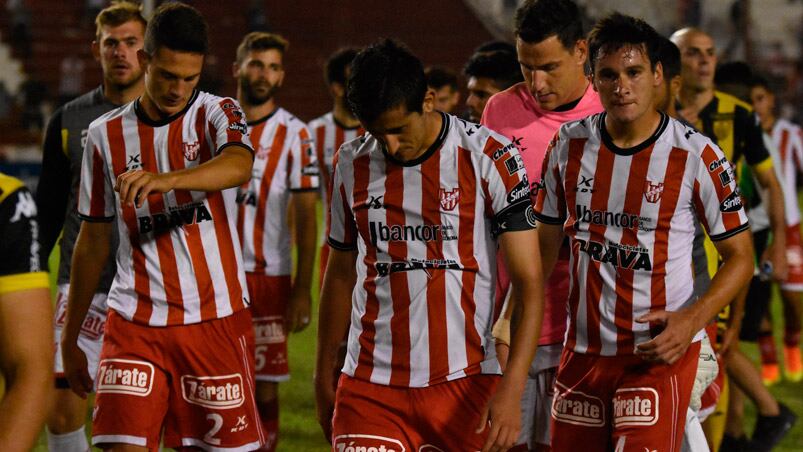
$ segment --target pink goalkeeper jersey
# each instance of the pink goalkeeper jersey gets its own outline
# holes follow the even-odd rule
[[[565,111],[551,111],[541,109],[529,91],[526,84],[521,82],[491,97],[487,104],[482,117],[482,124],[510,139],[517,147],[521,155],[531,184],[536,184],[540,181],[541,167],[549,142],[563,123],[601,112],[603,108],[596,93],[590,83],[577,105]],[[568,294],[568,253],[562,252],[558,261],[546,286],[546,303],[539,345],[558,343],[563,340],[566,329],[566,316],[565,305]],[[498,294],[503,296],[510,282],[502,259],[498,259]]]

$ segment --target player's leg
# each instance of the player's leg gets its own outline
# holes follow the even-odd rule
[[[612,441],[617,451],[623,452],[653,450],[660,445],[668,451],[679,451],[682,445],[687,412],[695,379],[700,346],[699,342],[690,345],[685,355],[673,364],[650,364],[643,362],[629,365],[614,394],[612,420],[613,426]]]
[[[777,353],[773,332],[773,320],[769,309],[766,309],[764,317],[761,322],[760,329],[756,341],[759,347],[761,367],[761,373],[762,381],[766,386],[771,386],[779,382],[781,378],[780,368]]]
[[[791,381],[796,382],[803,380],[803,364],[801,360],[800,340],[801,330],[801,315],[803,315],[803,308],[801,304],[801,296],[803,296],[803,245],[801,247],[800,224],[787,227],[787,259],[789,270],[787,280],[781,284],[781,292],[784,310],[784,373],[786,378]]]
[[[332,451],[357,450],[368,450],[372,448],[379,450],[393,450],[418,451],[416,444],[421,444],[421,438],[409,423],[412,417],[410,406],[410,388],[396,388],[357,380],[344,374],[341,376],[336,394],[334,415],[332,423]],[[473,431],[474,427],[464,429]]]
[[[55,392],[53,406],[58,408],[52,409],[47,421],[47,437],[48,451],[53,452],[86,452],[89,448],[84,426],[88,409],[88,400],[82,399],[69,389],[57,388]]]
[[[291,280],[289,276],[270,276],[247,273],[246,276],[250,295],[253,301],[252,309],[255,344],[256,399],[263,429],[266,433],[267,441],[262,450],[275,450],[279,436],[279,413],[278,382],[289,380],[289,366],[287,358],[287,337],[285,333],[284,320],[286,304],[289,299],[291,290]]]
[[[164,446],[171,448],[196,448],[206,450],[256,450],[265,443],[265,436],[260,423],[255,399],[253,327],[249,310],[244,309],[224,318],[171,328],[165,340],[165,370],[170,376],[170,397],[168,411],[164,424]]]

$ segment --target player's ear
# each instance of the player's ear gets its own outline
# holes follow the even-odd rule
[[[138,50],[137,51],[137,58],[140,66],[143,71],[147,71],[149,62],[150,60],[150,55],[147,54],[144,49],[140,49]]]
[[[581,39],[576,42],[574,46],[573,53],[575,60],[578,64],[585,64],[588,57],[588,45],[586,39]]]
[[[428,87],[424,98],[423,105],[423,112],[426,113],[431,112],[435,110],[435,92],[432,88]]]
[[[236,61],[232,63],[232,74],[234,78],[238,78],[240,75],[240,66],[237,61]]]
[[[330,92],[333,97],[338,98],[345,96],[345,86],[342,84],[338,82],[332,82],[329,86],[329,88]]]
[[[660,61],[656,63],[654,71],[653,70],[654,79],[653,83],[655,87],[660,86],[663,82],[663,67],[661,62]]]
[[[93,40],[92,44],[91,45],[91,52],[95,61],[100,61],[100,45],[97,40]]]

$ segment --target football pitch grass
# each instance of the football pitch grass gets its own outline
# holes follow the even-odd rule
[[[316,333],[318,324],[317,307],[317,295],[313,294],[313,318],[309,327],[302,332],[291,335],[289,339],[289,358],[292,377],[289,381],[280,384],[280,438],[277,450],[281,452],[323,452],[331,450],[324,438],[316,419],[315,403],[312,377],[315,363]],[[783,380],[769,389],[776,398],[790,407],[800,418],[792,430],[774,451],[780,452],[803,452],[803,383],[791,383]],[[748,434],[752,433],[755,417],[755,407],[748,401],[745,405],[745,429]],[[774,319],[782,319],[781,301],[774,290],[771,307]],[[758,350],[755,344],[742,342],[740,347],[757,363]],[[774,330],[777,347],[780,355],[782,348],[783,325],[776,320]],[[34,452],[47,452],[46,438],[43,431]],[[316,260],[314,281],[318,282],[317,275],[318,265]],[[91,419],[88,412],[87,421],[91,427]],[[51,258],[51,264],[56,264],[55,259]]]

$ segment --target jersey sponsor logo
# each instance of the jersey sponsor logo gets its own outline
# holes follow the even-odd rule
[[[183,153],[186,160],[190,161],[194,161],[199,157],[200,143],[197,141],[190,143],[182,143],[183,149]]]
[[[718,160],[713,161],[709,164],[708,168],[709,172],[713,172],[717,169],[721,167],[726,161],[727,163],[727,158],[723,157]]]
[[[658,183],[646,180],[643,187],[645,199],[650,203],[657,203],[661,198],[663,192],[664,186],[664,182],[658,182]]]
[[[499,160],[501,158],[506,155],[515,147],[515,143],[512,143],[507,145],[496,150],[492,155],[492,159],[495,161]],[[521,140],[521,138],[518,139]]]
[[[184,400],[190,403],[208,408],[219,409],[229,409],[239,407],[244,403],[243,384],[242,376],[238,373],[224,376],[201,376],[181,375],[182,396]]]
[[[383,277],[393,273],[420,270],[424,270],[429,276],[429,270],[456,270],[463,271],[462,267],[454,259],[411,259],[407,261],[389,262],[377,262],[375,266],[378,276]]]
[[[148,233],[152,232],[157,233],[163,232],[176,227],[182,227],[186,225],[197,224],[214,219],[204,203],[196,203],[173,208],[168,212],[164,213],[158,213],[148,216],[138,217],[139,233]]]
[[[648,426],[653,425],[658,421],[659,415],[659,397],[656,389],[645,387],[640,388],[621,388],[616,391],[613,401],[613,422],[616,427],[625,426]]]
[[[235,122],[231,122],[228,127],[228,130],[238,132],[242,135],[246,135],[247,133],[247,125],[242,122],[239,121]]]
[[[440,186],[439,191],[439,196],[441,208],[446,211],[453,211],[459,201],[460,197],[460,188],[455,188],[451,190],[447,190]]]
[[[128,157],[128,161],[126,166],[125,169],[127,171],[141,169],[142,165],[140,159],[140,154],[135,154],[137,155],[132,155]]]
[[[245,191],[239,190],[236,197],[236,202],[239,204],[243,204],[252,206],[256,206],[257,196],[256,192],[251,190]]]
[[[152,364],[144,361],[140,361],[121,359],[104,359],[99,362],[96,380],[96,391],[98,394],[103,393],[110,393],[125,394],[143,397],[149,395],[152,389],[153,382],[154,368]]]
[[[522,145],[522,141],[524,137],[516,137],[515,135],[511,137],[511,141],[514,146],[516,147],[520,154],[521,153],[522,153],[528,149]]]
[[[18,192],[18,199],[15,208],[15,212],[9,221],[10,223],[14,223],[18,221],[22,218],[34,218],[37,214],[36,204],[30,192],[23,190]]]
[[[235,104],[230,102],[226,102],[220,107],[224,110],[235,110],[238,108]]]
[[[581,174],[580,177],[581,179],[576,188],[575,187],[575,192],[586,193],[594,193],[593,184],[593,177],[587,177]]]
[[[358,434],[347,434],[334,437],[334,448],[336,452],[405,452],[406,450],[400,441],[395,439],[376,435]]]
[[[530,187],[528,179],[527,180],[526,176],[507,194],[507,200],[508,204],[513,204],[530,195]]]
[[[318,176],[319,174],[318,165],[315,163],[312,163],[308,164],[302,168],[302,175],[304,176],[311,177]]]
[[[738,190],[735,190],[723,200],[719,207],[720,211],[724,213],[729,212],[734,212],[739,211],[742,207],[742,202],[740,194]]]
[[[376,246],[379,241],[386,242],[397,242],[420,241],[426,242],[435,241],[447,241],[456,240],[457,236],[454,233],[454,226],[446,224],[442,225],[433,225],[423,224],[414,226],[408,225],[387,225],[381,222],[369,221],[369,231],[371,244]]]
[[[504,161],[505,166],[509,174],[509,175],[513,175],[524,167],[523,160],[519,154],[515,154]]]
[[[556,381],[555,386],[557,390],[552,402],[551,413],[553,418],[558,421],[576,425],[595,427],[602,427],[605,423],[605,415],[604,406],[601,399],[578,391],[572,391]]]
[[[80,334],[92,340],[98,340],[103,336],[105,324],[105,315],[99,314],[92,310],[90,310],[87,314],[80,328]],[[66,299],[59,293],[59,301],[57,308],[56,326],[63,327],[66,319]]]
[[[731,181],[735,181],[735,179],[732,167],[728,167],[719,173],[719,178],[722,186],[725,187],[729,185]]]
[[[650,218],[624,212],[612,212],[604,210],[598,210],[590,209],[583,205],[576,205],[576,218],[575,229],[579,229],[579,223],[586,223],[596,225],[612,226],[622,228],[628,228],[637,229],[643,231],[652,231],[647,225],[654,221]]]
[[[370,199],[366,204],[369,209],[382,209],[385,207],[382,194],[379,196],[370,196]]]
[[[283,343],[285,340],[284,325],[284,320],[282,316],[267,316],[265,317],[257,317],[253,318],[253,324],[256,344],[272,344]]]
[[[649,251],[643,248],[610,242],[606,245],[593,241],[587,241],[580,239],[575,239],[573,245],[576,255],[581,251],[585,253],[593,260],[602,263],[607,263],[615,267],[635,270],[652,271],[652,265]]]
[[[530,205],[528,205],[525,211],[525,217],[527,222],[531,227],[535,228],[537,224],[537,218],[533,207],[531,203]]]

